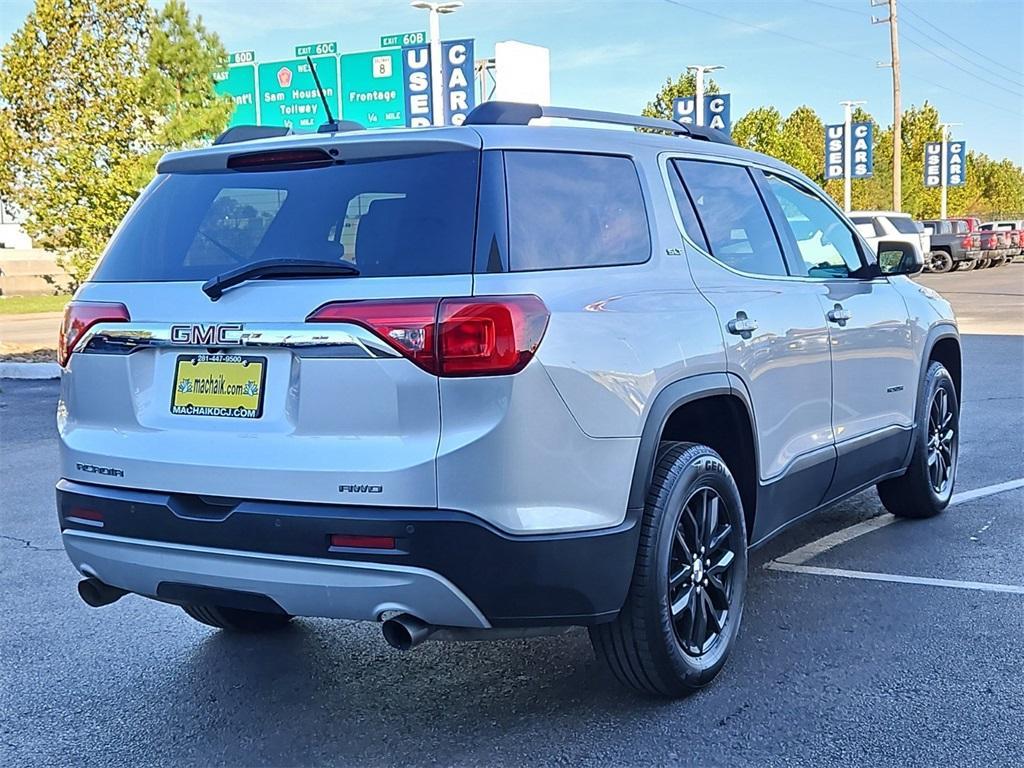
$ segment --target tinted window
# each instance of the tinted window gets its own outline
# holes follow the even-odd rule
[[[859,251],[853,234],[844,221],[818,196],[770,173],[766,178],[768,188],[779,203],[783,215],[795,240],[805,270],[804,274],[814,277],[845,277],[861,266]]]
[[[911,219],[906,217],[901,217],[889,216],[888,219],[897,232],[904,234],[920,234],[919,225]]]
[[[719,261],[744,272],[773,275],[787,274],[780,248],[767,213],[752,179],[744,167],[718,163],[695,161],[676,161],[707,238],[710,253]]]
[[[642,193],[634,163],[629,158],[552,152],[507,152],[506,157],[506,178],[508,198],[510,268],[515,271],[601,266],[639,263],[648,260],[651,250],[650,237]]]
[[[670,170],[669,175],[671,187],[685,232],[691,240],[706,251],[708,251],[708,246],[705,237],[698,220],[691,200],[679,177],[678,170]]]
[[[290,257],[354,263],[364,277],[471,273],[479,158],[478,152],[450,152],[295,170],[174,174],[158,177],[138,202],[110,244],[93,278],[98,281],[167,281],[204,280],[230,269],[267,258]]]

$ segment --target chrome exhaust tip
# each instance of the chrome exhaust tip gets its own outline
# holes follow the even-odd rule
[[[398,650],[407,651],[425,642],[435,631],[435,627],[410,614],[404,613],[383,622],[382,631],[385,641],[392,647]]]
[[[127,591],[108,585],[94,577],[88,577],[78,583],[77,587],[80,598],[88,605],[95,608],[106,606],[115,602],[125,595]]]

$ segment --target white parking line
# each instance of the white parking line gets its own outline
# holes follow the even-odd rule
[[[1024,478],[1021,478],[969,491],[954,494],[949,504],[954,505],[963,503],[995,494],[1024,487]]]
[[[890,525],[898,519],[890,513],[886,513],[847,527],[796,549],[765,564],[765,568],[780,571],[866,580],[925,585],[1017,594],[1024,594],[1024,586],[968,581],[962,581],[910,576],[805,565],[808,561],[839,545],[846,543],[863,535]],[[1024,477],[1009,481],[955,494],[950,501],[950,507],[996,494],[1024,487]]]
[[[772,560],[765,567],[769,569],[788,572],[885,582],[935,586],[963,589],[1024,595],[1024,586],[979,582],[941,579],[872,572],[803,565],[796,565]]]
[[[886,513],[881,515],[847,527],[801,547],[785,555],[779,557],[774,562],[796,565],[801,564],[839,545],[852,540],[860,536],[888,525],[898,519],[891,514]]]

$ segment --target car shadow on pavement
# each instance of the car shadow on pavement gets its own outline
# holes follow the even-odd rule
[[[270,753],[263,755],[268,762],[309,749],[310,739],[330,738],[334,758],[362,763],[380,755],[382,734],[387,736],[390,760],[406,750],[420,762],[429,760],[432,747],[444,750],[444,761],[481,758],[495,738],[546,727],[571,734],[583,709],[612,720],[675,705],[666,701],[640,696],[618,685],[594,657],[584,630],[553,637],[473,643],[429,642],[406,654],[387,647],[375,625],[303,619],[274,634],[253,636],[216,632],[202,641],[180,673],[188,679],[173,687],[176,706],[191,709],[190,697],[223,702],[224,721],[193,733],[195,739],[210,739],[211,755],[219,752],[217,743],[265,723],[275,732],[257,734]],[[472,752],[460,755],[459,744]]]

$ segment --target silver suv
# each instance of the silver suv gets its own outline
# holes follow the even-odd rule
[[[195,620],[229,630],[276,630],[297,615],[381,621],[386,641],[403,650],[433,638],[478,639],[588,627],[595,648],[622,683],[674,697],[706,685],[720,670],[740,628],[748,551],[813,510],[876,484],[885,506],[898,516],[925,517],[941,512],[950,499],[956,470],[962,355],[949,303],[905,277],[921,269],[919,252],[905,243],[881,243],[877,255],[819,187],[782,162],[734,147],[717,133],[662,120],[492,101],[477,108],[461,127],[387,131],[345,130],[237,141],[237,131],[211,147],[167,155],[68,310],[61,341],[59,521],[84,601],[99,607],[130,592],[182,607]],[[581,120],[640,130],[528,124],[539,117]]]

